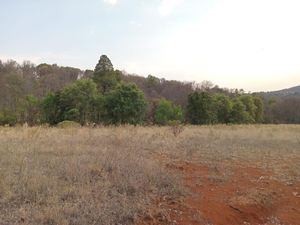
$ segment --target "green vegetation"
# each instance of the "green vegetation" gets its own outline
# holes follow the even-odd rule
[[[174,104],[170,101],[163,99],[162,98],[159,102],[155,112],[155,122],[160,125],[166,125],[170,123],[172,121],[177,121],[181,122],[183,119],[183,112],[180,106],[178,106]]]
[[[16,125],[17,121],[16,116],[14,116],[14,115],[7,112],[0,112],[0,125],[2,126],[7,125],[12,126]]]
[[[205,91],[200,91],[202,92],[195,91],[195,92],[190,95],[189,94],[188,100],[187,113],[188,117],[188,121],[192,124],[198,125],[199,124],[211,124],[216,122],[216,111],[214,110],[214,106],[213,97],[210,93]]]
[[[30,126],[46,123],[52,125],[56,125],[64,121],[72,121],[81,125],[96,124],[113,125],[126,124],[148,124],[169,125],[176,120],[176,124],[184,122],[197,125],[208,124],[238,124],[271,123],[283,122],[288,123],[300,123],[299,110],[294,110],[290,107],[299,108],[299,102],[297,98],[282,100],[264,99],[258,95],[250,94],[245,94],[243,90],[230,90],[214,86],[210,81],[205,81],[200,84],[169,81],[150,75],[146,78],[126,74],[114,69],[113,65],[108,57],[104,55],[99,60],[94,71],[88,70],[83,72],[78,69],[69,67],[60,67],[56,65],[42,64],[35,66],[29,62],[25,62],[21,65],[11,61],[4,63],[0,62],[0,125],[12,126],[26,123]]]
[[[106,96],[105,101],[105,108],[104,106],[105,114],[105,122],[109,124],[138,124],[143,122],[144,117],[146,109],[146,103],[143,92],[134,84],[120,84],[116,89],[112,91]]]
[[[116,87],[120,81],[120,78],[121,72],[117,70],[115,71],[112,64],[110,60],[106,55],[102,55],[98,63],[95,68],[93,78],[94,81],[97,85],[99,91],[104,94],[108,92]]]
[[[229,123],[230,121],[231,116],[230,116],[232,109],[233,103],[231,99],[227,96],[222,94],[217,94],[215,95],[214,96],[214,108],[216,115],[217,121],[220,123]]]
[[[261,123],[263,116],[263,106],[262,101],[259,97],[250,95],[242,95],[231,99],[227,96],[222,94],[212,94],[208,92],[201,91],[201,92],[196,91],[190,95],[188,99],[188,104],[187,111],[188,115],[187,120],[192,124],[206,124],[225,123],[244,124],[257,123]]]
[[[230,117],[230,122],[233,123],[240,124],[244,123],[248,123],[253,122],[250,118],[249,114],[246,110],[246,107],[240,99],[235,99],[233,103],[233,105]]]

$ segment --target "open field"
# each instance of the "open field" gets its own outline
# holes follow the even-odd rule
[[[171,224],[228,225],[251,224],[274,225],[298,225],[300,220],[300,126],[288,125],[254,125],[252,126],[205,126],[201,127],[191,126],[184,127],[179,136],[174,136],[171,127],[110,127],[65,129],[36,127],[32,128],[0,128],[0,225],[23,224],[43,225],[128,224]]]

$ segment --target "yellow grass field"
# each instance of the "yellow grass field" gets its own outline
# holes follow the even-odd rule
[[[264,224],[298,225],[294,221],[300,221],[300,184],[300,126],[292,125],[273,125],[221,126],[185,126],[176,137],[173,133],[174,127],[136,127],[132,126],[88,128],[69,128],[65,129],[37,127],[29,128],[0,128],[0,225],[24,224],[33,225],[72,225],[103,224],[108,225],[123,224],[201,224],[205,225]],[[217,217],[212,204],[208,212],[203,203],[211,204],[217,197],[219,202],[215,206],[224,204],[224,208],[217,209],[228,213],[227,217],[221,214]],[[256,214],[253,207],[262,212]],[[209,193],[218,190],[215,194]]]

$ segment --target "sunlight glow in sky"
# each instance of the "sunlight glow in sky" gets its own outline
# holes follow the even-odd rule
[[[300,85],[300,0],[92,0],[88,1],[74,0],[51,0],[46,1],[30,0],[25,1],[17,0],[2,0],[0,4],[0,23],[1,27],[0,44],[0,60],[14,59],[20,62],[27,59],[37,64],[42,62],[55,63],[61,65],[78,67],[82,69],[93,69],[101,54],[107,54],[111,59],[115,67],[119,69],[145,76],[151,74],[168,79],[176,79],[184,81],[197,81],[208,80],[223,87],[236,88],[243,88],[248,91],[275,90]]]

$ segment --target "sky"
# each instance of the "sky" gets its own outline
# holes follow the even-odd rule
[[[108,55],[116,69],[122,70],[144,76],[151,74],[158,77],[175,80],[200,82],[204,80],[208,80],[222,87],[235,88],[242,88],[248,91],[264,91],[275,90],[300,85],[300,0],[85,0],[0,0],[0,60],[14,59],[19,62],[29,60],[36,64],[45,62],[65,66],[71,66],[83,69],[93,69],[102,53]]]

